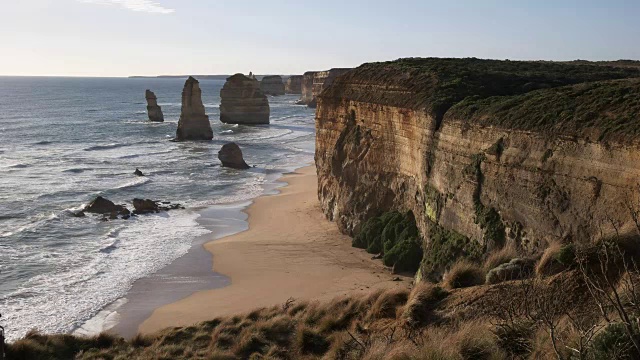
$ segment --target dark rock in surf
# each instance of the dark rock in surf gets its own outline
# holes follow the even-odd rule
[[[242,152],[239,146],[236,143],[232,142],[224,145],[218,153],[218,157],[221,162],[223,167],[227,167],[237,169],[247,169],[251,167],[244,161]]]
[[[153,213],[159,211],[159,206],[156,201],[151,200],[147,199],[141,199],[135,198],[134,200],[133,198],[134,213],[138,214]]]
[[[118,214],[124,211],[128,211],[125,207],[121,205],[117,205],[109,200],[99,196],[95,199],[88,205],[84,208],[84,212],[100,214],[109,214],[114,213]]]
[[[139,176],[145,176],[137,167],[134,173],[134,175]]]

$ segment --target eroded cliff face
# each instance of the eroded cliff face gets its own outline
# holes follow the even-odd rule
[[[298,104],[302,104],[312,108],[315,108],[317,104],[317,97],[321,94],[323,90],[327,88],[340,76],[352,69],[346,68],[334,68],[326,71],[306,72],[303,76],[301,88],[302,95]]]
[[[633,139],[604,140],[588,136],[594,126],[580,133],[567,124],[567,131],[546,131],[520,128],[493,120],[485,121],[491,115],[484,114],[474,121],[460,116],[466,112],[448,110],[465,97],[485,98],[495,95],[507,96],[591,80],[612,79],[638,76],[637,72],[622,72],[592,69],[540,69],[566,75],[547,77],[532,73],[527,76],[515,71],[512,76],[505,76],[499,63],[500,78],[503,86],[492,91],[478,82],[477,90],[465,85],[460,98],[452,95],[446,76],[437,72],[421,73],[404,65],[399,67],[380,65],[359,68],[340,78],[319,97],[316,119],[316,163],[318,174],[318,195],[325,214],[336,222],[343,232],[356,235],[362,222],[389,210],[412,211],[425,242],[423,248],[428,252],[430,231],[437,227],[456,232],[478,243],[485,253],[510,242],[527,252],[535,253],[553,240],[587,241],[614,233],[613,223],[622,233],[634,231],[635,227],[627,206],[636,204],[640,175],[640,142]],[[624,93],[640,98],[640,83],[636,80]],[[602,106],[591,117],[605,116],[609,108]],[[482,113],[482,104],[470,104],[467,108]],[[631,117],[640,124],[636,107]],[[481,74],[478,79],[491,78],[494,74]],[[579,84],[576,91],[585,92]]]
[[[285,83],[285,93],[290,94],[302,94],[302,84],[303,76],[301,75],[293,75],[289,77]]]
[[[301,97],[297,104],[303,105],[307,105],[311,103],[314,99],[313,89],[314,77],[317,72],[315,71],[309,71],[304,73],[301,83]]]

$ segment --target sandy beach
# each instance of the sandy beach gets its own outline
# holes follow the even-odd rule
[[[259,197],[247,210],[249,229],[235,235],[225,237],[205,244],[205,248],[213,254],[213,271],[231,279],[230,286],[197,292],[179,301],[158,308],[138,327],[141,333],[150,333],[167,327],[188,325],[222,316],[249,311],[256,308],[285,303],[290,297],[299,300],[324,300],[348,293],[359,292],[369,292],[373,289],[407,286],[412,278],[404,278],[400,281],[392,281],[396,276],[383,266],[380,260],[372,260],[371,255],[362,250],[351,247],[351,239],[339,232],[336,225],[325,218],[317,200],[317,180],[314,166],[308,166],[280,179],[288,184],[280,190],[279,194]]]

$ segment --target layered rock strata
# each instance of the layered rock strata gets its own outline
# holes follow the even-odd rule
[[[218,153],[218,158],[221,162],[223,167],[227,167],[237,169],[247,169],[250,167],[243,158],[242,150],[240,148],[236,143],[232,142],[224,145]]]
[[[147,107],[148,117],[150,121],[155,122],[164,122],[164,116],[160,106],[158,105],[156,96],[151,90],[146,90],[145,96],[147,103]]]
[[[202,100],[202,94],[198,80],[190,76],[185,83],[182,94],[182,107],[175,138],[177,141],[188,140],[211,140],[213,137],[213,133],[209,119],[205,112],[205,109]]]
[[[316,107],[317,100],[317,96],[334,82],[336,78],[353,69],[347,68],[335,68],[326,71],[308,72],[303,75],[302,88],[302,97],[298,103],[314,108]]]
[[[260,82],[260,88],[265,95],[279,96],[285,94],[285,86],[283,82],[282,77],[278,75],[267,75],[269,76],[264,76]]]
[[[638,70],[586,65],[572,65],[543,62],[507,62],[472,59],[405,59],[393,62],[366,64],[339,78],[319,96],[316,118],[316,163],[318,175],[318,195],[324,212],[344,233],[357,234],[363,221],[389,210],[412,211],[424,240],[425,258],[434,252],[431,238],[446,239],[442,233],[459,235],[475,244],[485,253],[510,243],[526,252],[535,253],[552,241],[589,241],[602,236],[637,231],[628,206],[639,209],[640,145],[640,79],[608,80],[640,77]],[[423,269],[419,273],[425,276],[433,276]]]
[[[268,100],[266,96],[260,89],[259,82],[254,78],[245,76],[242,74],[236,74],[228,78],[221,91],[220,119],[223,123],[255,125],[256,124],[269,124],[270,109]]]
[[[301,75],[293,75],[289,77],[285,83],[285,93],[290,94],[302,94],[302,84],[303,76]]]

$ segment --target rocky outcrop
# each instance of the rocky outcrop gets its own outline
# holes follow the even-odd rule
[[[227,80],[220,92],[221,101],[220,110],[220,119],[223,123],[238,124],[247,124],[251,125],[258,124],[268,124],[270,113],[269,103],[267,97],[260,89],[259,82],[253,77],[248,77],[241,74],[236,74],[226,79]]]
[[[179,209],[184,209],[183,205],[177,204],[171,204],[171,202],[153,201],[155,200],[134,198],[132,202],[134,209],[133,214],[137,215],[153,213],[157,213],[163,211],[167,211]]]
[[[278,75],[267,75],[269,76],[264,76],[260,82],[260,88],[265,95],[279,96],[285,94],[285,86],[283,82],[282,77]]]
[[[316,119],[316,162],[318,177],[318,194],[323,211],[345,234],[358,234],[363,221],[391,210],[412,211],[424,242],[424,266],[436,254],[451,241],[465,242],[484,253],[510,243],[525,252],[537,253],[551,241],[586,241],[613,234],[612,221],[622,233],[636,231],[627,204],[638,206],[640,170],[640,107],[632,101],[640,96],[640,79],[597,82],[602,80],[639,77],[638,69],[622,69],[598,66],[557,64],[548,62],[508,62],[471,59],[405,59],[393,62],[366,64],[341,77],[319,97]],[[433,276],[434,267],[422,267],[420,275]]]
[[[213,132],[210,123],[209,118],[206,114],[201,95],[201,90],[198,82],[194,77],[189,77],[186,82],[182,94],[182,108],[175,139],[178,141],[187,140],[211,140],[213,137]]]
[[[301,75],[293,75],[289,77],[285,83],[285,93],[290,94],[302,94],[302,84],[303,76]]]
[[[301,97],[297,104],[302,105],[307,105],[314,101],[313,89],[314,77],[317,72],[315,71],[304,72],[301,84]]]
[[[248,169],[250,166],[244,161],[242,152],[239,146],[236,143],[232,142],[224,145],[218,153],[218,158],[221,162],[223,167],[227,167],[237,169]]]
[[[142,171],[137,168],[136,169],[134,172],[134,175],[142,177],[142,176],[146,176],[142,173]]]
[[[155,122],[164,122],[164,116],[160,106],[158,104],[156,95],[151,91],[147,89],[145,93],[145,97],[147,102],[147,107],[148,117],[150,121]]]
[[[105,198],[98,196],[88,205],[84,208],[84,212],[100,214],[120,213],[127,209],[122,205],[117,205],[111,201]]]
[[[319,94],[333,83],[335,79],[351,70],[348,68],[336,68],[325,71],[313,72],[308,72],[303,75],[302,88],[302,96],[298,104],[302,104],[314,108],[316,107],[316,99]]]

